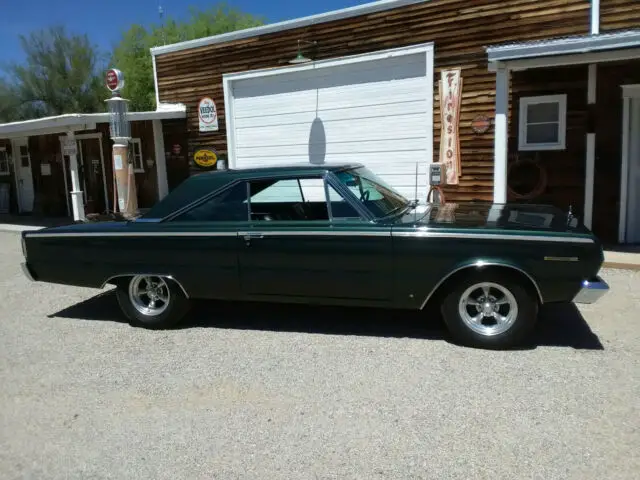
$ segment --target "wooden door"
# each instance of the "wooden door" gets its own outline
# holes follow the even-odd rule
[[[79,148],[78,160],[80,177],[85,201],[85,209],[87,214],[94,213],[102,213],[106,211],[106,189],[103,165],[103,153],[101,147],[101,139],[97,137],[81,138],[78,140]]]

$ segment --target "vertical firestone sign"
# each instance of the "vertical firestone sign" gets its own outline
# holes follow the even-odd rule
[[[217,110],[215,102],[209,97],[205,97],[200,100],[198,107],[199,127],[199,132],[219,131]]]
[[[441,127],[440,150],[440,161],[446,165],[447,185],[458,185],[461,172],[459,123],[461,100],[462,80],[460,68],[452,70],[444,70],[441,72],[440,91]]]

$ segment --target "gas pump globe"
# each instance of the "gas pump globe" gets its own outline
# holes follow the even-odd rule
[[[108,106],[110,127],[110,134],[111,138],[130,138],[130,124],[128,120],[128,100],[124,99],[119,96],[114,95],[112,98],[106,100],[107,106]]]

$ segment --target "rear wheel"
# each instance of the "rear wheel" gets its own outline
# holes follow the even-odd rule
[[[535,293],[519,276],[501,272],[475,272],[457,283],[444,299],[442,310],[445,322],[454,340],[464,345],[479,348],[505,349],[514,347],[521,343],[532,330],[537,320],[538,305]]]
[[[189,302],[185,294],[175,281],[166,277],[151,275],[136,275],[125,280],[118,284],[116,291],[119,305],[132,326],[154,329],[161,329],[173,327],[182,320],[189,308]]]

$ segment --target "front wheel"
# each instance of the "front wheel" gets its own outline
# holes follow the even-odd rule
[[[478,348],[505,349],[517,346],[532,330],[537,320],[538,304],[534,292],[517,276],[501,272],[475,272],[456,284],[452,291],[447,294],[442,305],[443,318],[454,340],[464,345]]]
[[[175,281],[166,277],[150,275],[136,275],[120,283],[116,290],[118,302],[122,311],[128,319],[131,325],[151,329],[161,329],[173,327],[180,322],[189,309],[189,301],[184,293]]]

